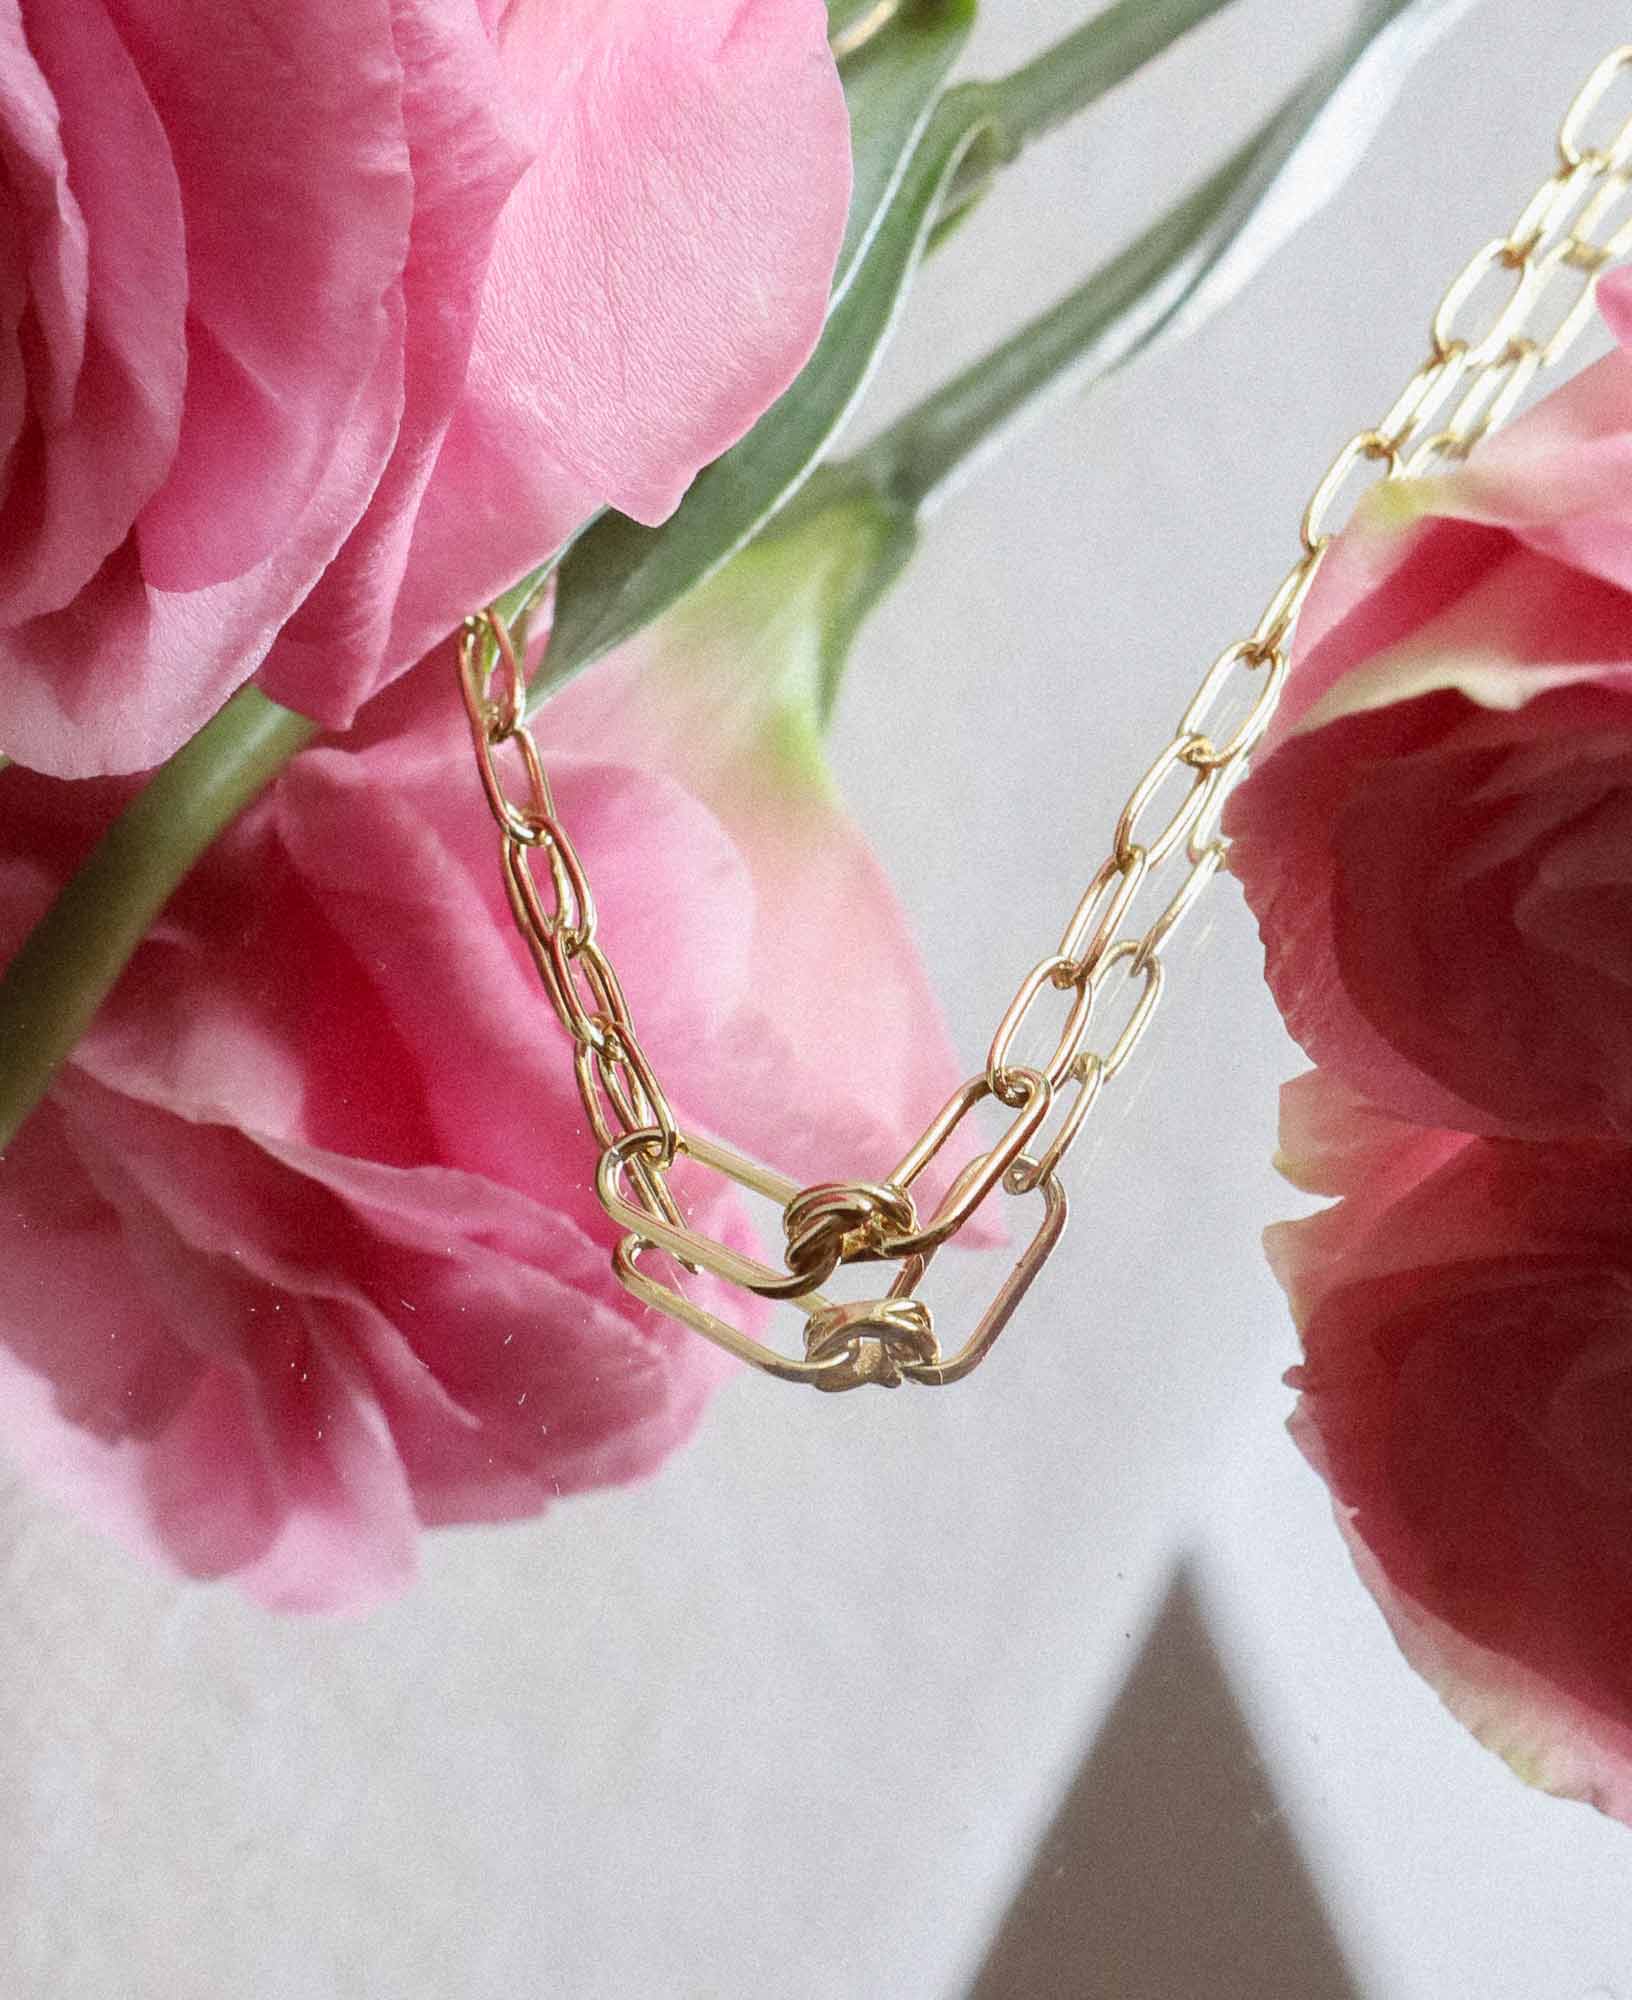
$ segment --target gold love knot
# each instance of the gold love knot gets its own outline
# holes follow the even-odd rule
[[[867,1384],[891,1388],[901,1385],[904,1366],[936,1366],[941,1358],[929,1309],[920,1299],[894,1298],[835,1306],[813,1316],[806,1327],[806,1360],[825,1365],[813,1379],[815,1386],[825,1391],[839,1391]]]

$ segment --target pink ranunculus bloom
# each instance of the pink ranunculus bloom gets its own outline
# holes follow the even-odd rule
[[[669,511],[696,469],[735,440],[793,376],[818,334],[849,193],[848,124],[816,0],[251,0],[21,0],[0,30],[0,752],[70,777],[148,767],[169,753],[253,673],[274,698],[335,727],[472,609],[515,580],[603,501],[650,522]]]
[[[193,1576],[234,1576],[258,1600],[284,1609],[356,1608],[405,1586],[421,1526],[534,1515],[558,1495],[647,1473],[689,1432],[727,1363],[707,1340],[634,1303],[611,1275],[612,1228],[592,1192],[597,1149],[574,1088],[570,1049],[512,924],[446,648],[373,702],[350,735],[303,751],[189,877],[0,1167],[0,1441],[40,1483],[139,1549]],[[951,1054],[892,898],[813,758],[767,766],[754,799],[753,758],[739,741],[736,786],[666,776],[686,761],[637,686],[590,730],[553,706],[541,718],[558,805],[591,874],[603,943],[622,976],[640,1036],[685,1128],[713,1131],[802,1180],[880,1171],[903,1149],[954,1082]],[[62,784],[16,768],[0,774],[0,965],[80,858],[124,783]],[[796,926],[778,895],[785,813],[846,872],[845,920],[819,900]],[[699,1228],[746,1246],[749,1218],[718,1176],[682,1163],[675,1190]],[[798,1347],[751,1297],[689,1278],[692,1294],[738,1324]],[[865,1016],[870,1029],[841,1049],[831,1022]],[[779,955],[767,960],[762,923],[787,928]]]
[[[1285,700],[1256,766],[1226,811],[1232,861],[1265,938],[1268,978],[1289,1028],[1312,1058],[1388,1111],[1423,1124],[1537,1138],[1632,1137],[1632,353],[1617,350],[1480,447],[1461,470],[1384,489],[1333,548],[1306,611]],[[1603,288],[1608,314],[1623,343],[1632,342],[1632,274]]]
[[[839,802],[822,744],[823,650],[847,585],[864,574],[871,555],[865,525],[841,503],[796,527],[774,526],[678,608],[550,700],[544,719],[573,742],[617,741],[640,767],[673,777],[707,804],[748,856],[753,884],[752,926],[729,947],[743,952],[752,989],[797,1004],[795,1041],[769,1005],[740,1015],[729,1035],[734,1126],[722,1135],[775,1162],[795,1121],[815,1179],[882,1178],[953,1084],[957,1057],[880,863]],[[923,1215],[977,1141],[951,1145],[914,1191]],[[989,1220],[974,1218],[959,1236],[964,1247],[1003,1240]],[[880,1067],[867,1057],[874,1037],[892,1058]]]
[[[1305,1360],[1287,1379],[1301,1392],[1291,1430],[1329,1487],[1352,1555],[1406,1655],[1461,1721],[1528,1781],[1632,1823],[1632,1152],[1604,1142],[1521,1142],[1411,1125],[1374,1109],[1326,1071],[1297,1078],[1283,1093],[1283,1168],[1309,1191],[1343,1197],[1333,1208],[1268,1231],[1266,1242],[1300,1324]]]

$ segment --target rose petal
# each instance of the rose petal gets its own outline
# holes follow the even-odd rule
[[[448,433],[418,524],[393,636],[393,653],[411,659],[554,548],[594,505],[605,500],[646,522],[666,516],[697,469],[731,445],[802,367],[819,332],[850,193],[848,123],[818,0],[700,0],[681,9],[622,0],[508,8],[501,51],[540,150],[501,218],[473,349],[466,397]]]
[[[135,64],[99,0],[72,9],[49,5],[31,10],[26,40],[15,0],[0,8],[0,168],[10,185],[8,205],[24,245],[33,337],[25,363],[31,407],[25,417],[14,394],[9,457],[0,505],[0,609],[8,626],[64,606],[123,540],[132,516],[159,490],[177,444],[187,366],[182,320],[188,304],[181,200],[163,129]]]

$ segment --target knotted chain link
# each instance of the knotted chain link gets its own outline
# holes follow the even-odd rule
[[[490,609],[465,621],[459,651],[460,677],[481,779],[500,836],[502,872],[512,911],[558,1019],[572,1040],[578,1089],[601,1152],[596,1188],[623,1233],[612,1262],[630,1291],[771,1374],[825,1388],[956,1381],[982,1360],[1060,1235],[1068,1210],[1058,1171],[1100,1097],[1123,1071],[1149,1027],[1164,987],[1164,950],[1225,859],[1221,810],[1269,725],[1284,686],[1297,618],[1339,523],[1367,487],[1459,461],[1517,408],[1539,375],[1559,364],[1591,321],[1600,274],[1632,251],[1632,109],[1616,123],[1606,107],[1632,83],[1632,44],[1601,62],[1572,104],[1558,133],[1558,163],[1508,232],[1483,246],[1451,283],[1431,321],[1429,355],[1379,424],[1348,439],[1318,483],[1301,519],[1301,550],[1249,636],[1228,646],[1210,666],[1168,741],[1126,799],[1103,860],[1052,950],[1023,978],[992,1039],[983,1072],[959,1088],[885,1180],[800,1186],[679,1125],[637,1036],[617,973],[598,943],[595,907],[584,866],[557,813],[539,747],[525,717],[525,682],[503,619]],[[918,1286],[934,1252],[998,1191],[1012,1198],[1040,1194],[1043,1212],[1031,1240],[975,1331],[953,1355],[943,1355]],[[692,1229],[671,1192],[668,1175],[682,1156],[776,1202],[784,1212],[785,1265],[774,1268]],[[806,1315],[804,1355],[781,1354],[641,1266],[654,1250],[764,1299],[793,1301]],[[1011,1115],[1001,1136],[975,1153],[925,1219],[913,1189],[981,1104],[991,1101]],[[818,1290],[842,1264],[893,1262],[897,1274],[884,1297],[850,1305],[830,1301]],[[1037,1060],[1021,1053],[1045,1005],[1064,1012],[1051,1052]],[[499,768],[508,747],[520,789]]]

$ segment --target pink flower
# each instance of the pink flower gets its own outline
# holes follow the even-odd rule
[[[0,25],[0,455],[0,749],[39,769],[70,775],[145,768],[165,756],[256,670],[268,694],[333,726],[605,501],[650,522],[671,509],[694,471],[740,435],[797,370],[819,331],[849,191],[847,126],[818,0],[88,0],[27,0]]]
[[[41,1107],[0,1162],[0,1433],[38,1481],[138,1548],[194,1576],[233,1575],[263,1603],[299,1609],[359,1606],[404,1587],[421,1525],[533,1515],[558,1494],[646,1473],[690,1431],[725,1365],[711,1344],[632,1302],[609,1271],[613,1231],[591,1191],[596,1148],[576,1098],[568,1046],[511,924],[449,660],[439,655],[373,702],[351,735],[301,753],[183,886]],[[640,1034],[685,1127],[714,1131],[802,1180],[885,1171],[953,1086],[953,1058],[887,885],[837,803],[813,737],[804,622],[826,584],[752,548],[641,649],[640,664],[609,662],[610,702],[592,703],[593,678],[541,717],[557,799],[593,879],[603,941],[623,977]],[[18,769],[0,773],[0,963],[14,950],[126,787],[110,780],[63,786]],[[714,1175],[683,1167],[676,1188],[700,1228],[739,1245],[750,1241],[742,1208]],[[718,684],[722,753],[694,771],[686,749],[697,691],[743,647],[746,678]],[[699,1298],[753,1332],[765,1326],[754,1300],[705,1282]],[[811,855],[808,884],[791,869],[792,838]]]
[[[1390,1113],[1425,1124],[1546,1139],[1632,1135],[1632,354],[1618,351],[1568,384],[1451,475],[1388,489],[1333,549],[1312,596],[1284,704],[1258,763],[1227,811],[1232,860],[1264,935],[1269,980],[1291,1031],[1313,1058]],[[1632,339],[1632,274],[1604,288],[1608,313],[1623,342]]]
[[[1269,1231],[1266,1241],[1300,1323],[1305,1360],[1287,1379],[1302,1392],[1291,1429],[1330,1488],[1353,1556],[1410,1662],[1432,1682],[1453,1712],[1528,1781],[1632,1822],[1632,1154],[1619,1146],[1495,1140],[1403,1124],[1369,1106],[1319,1070],[1297,1079],[1283,1094],[1282,1142],[1289,1175],[1313,1191],[1343,1197],[1333,1209]]]
[[[676,779],[709,807],[749,859],[753,892],[751,925],[725,947],[741,955],[751,992],[781,1004],[742,1012],[730,1029],[732,1126],[720,1135],[775,1162],[794,1122],[814,1179],[882,1178],[961,1075],[933,993],[879,863],[839,800],[822,748],[823,679],[847,587],[864,575],[871,556],[866,513],[839,504],[792,528],[777,524],[705,586],[600,667],[567,686],[544,710],[548,730],[576,743],[617,742],[633,763]],[[974,1147],[953,1145],[915,1190],[922,1213]],[[963,1246],[1002,1239],[976,1223],[959,1235]],[[891,1058],[880,1066],[869,1053],[875,1041]]]

